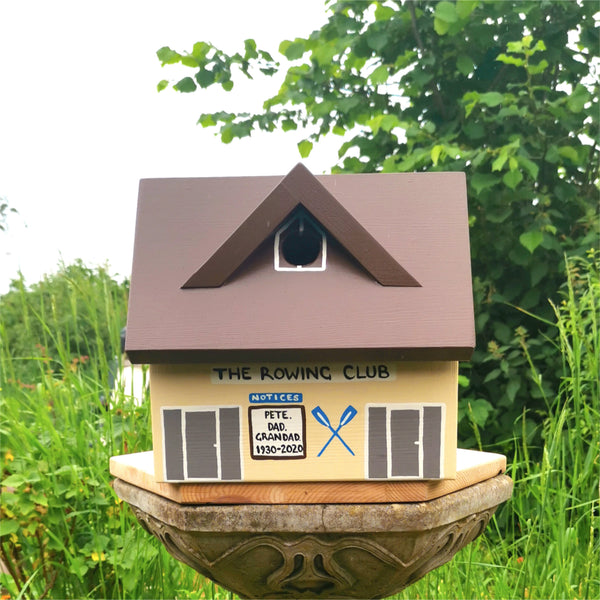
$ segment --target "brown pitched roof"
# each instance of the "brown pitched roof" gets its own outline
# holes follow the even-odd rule
[[[345,359],[468,359],[474,346],[474,334],[465,179],[461,173],[328,175],[314,177],[300,165],[284,177],[256,177],[141,180],[128,317],[126,349],[132,362],[162,362]],[[279,272],[273,268],[273,240],[276,229],[300,206],[310,213],[328,235],[327,269],[322,272]]]

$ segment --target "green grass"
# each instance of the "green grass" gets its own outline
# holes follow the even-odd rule
[[[0,457],[2,461],[0,556],[8,572],[0,576],[3,598],[228,598],[232,596],[169,556],[160,543],[140,528],[128,508],[114,494],[108,469],[109,456],[151,449],[148,401],[138,407],[124,389],[110,396],[111,364],[119,352],[119,332],[125,321],[126,285],[115,285],[103,270],[92,271],[80,265],[67,267],[28,290],[21,281],[0,301]],[[508,452],[509,472],[515,483],[513,497],[500,508],[483,536],[457,554],[455,558],[397,596],[403,598],[596,598],[600,597],[598,489],[600,447],[598,313],[600,298],[597,254],[585,261],[571,262],[563,302],[555,307],[557,338],[548,341],[563,358],[562,385],[546,402],[541,449],[527,446],[527,434]],[[530,362],[532,379],[543,391],[543,376],[530,359],[526,331],[516,331],[524,355]],[[526,432],[529,417],[525,409],[520,424]],[[485,430],[476,432],[485,441]]]
[[[58,274],[39,283],[30,294],[20,281],[2,301],[2,319],[0,323],[0,450],[2,461],[2,479],[0,556],[8,573],[0,576],[4,595],[13,598],[189,598],[212,597],[214,586],[174,559],[137,524],[129,509],[113,493],[108,467],[110,456],[151,449],[149,402],[139,407],[123,388],[111,395],[111,368],[120,350],[120,331],[126,315],[126,287],[113,285],[104,270],[92,271],[80,265],[60,269]],[[28,355],[14,354],[14,346],[30,351]]]

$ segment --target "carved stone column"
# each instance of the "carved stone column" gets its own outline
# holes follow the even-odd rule
[[[172,555],[222,586],[245,598],[380,598],[396,593],[451,559],[454,554],[482,533],[498,505],[511,497],[512,480],[503,474],[428,502],[394,504],[230,505],[182,505],[117,479],[114,483],[116,494],[130,504],[142,526],[160,540]]]

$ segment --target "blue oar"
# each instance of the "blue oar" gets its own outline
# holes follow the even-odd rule
[[[351,448],[348,446],[338,433],[340,429],[352,420],[358,412],[353,406],[349,405],[343,412],[337,429],[333,428],[325,412],[319,407],[317,407],[311,411],[313,415],[318,421],[332,432],[332,436],[330,438],[318,454],[317,457],[321,456],[332,440],[336,437],[341,441],[344,446],[353,456],[355,455]]]

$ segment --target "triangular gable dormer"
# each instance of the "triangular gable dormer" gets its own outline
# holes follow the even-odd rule
[[[298,164],[273,190],[257,208],[199,269],[183,284],[181,288],[209,288],[221,286],[252,253],[269,237],[273,235],[288,222],[294,219],[296,214],[306,210],[309,219],[314,220],[314,227],[328,233],[381,285],[401,287],[420,287],[420,285],[334,197],[302,164]]]

